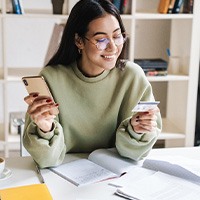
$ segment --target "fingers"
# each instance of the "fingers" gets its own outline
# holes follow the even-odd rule
[[[39,96],[39,93],[30,93],[29,95],[24,98],[24,100],[28,105],[32,105],[35,100],[50,99],[52,99],[48,96]]]
[[[49,98],[42,98],[44,99],[40,98],[35,98],[34,101],[32,98],[31,100],[33,100],[31,104],[30,105],[32,106],[29,106],[28,111],[29,115],[30,114],[36,110],[38,110],[40,112],[40,108],[41,110],[42,111],[41,107],[42,108],[44,106],[46,106],[52,103],[53,103],[51,99]],[[44,112],[46,111],[45,108],[45,107],[43,108]],[[29,100],[30,102],[30,98]]]
[[[27,112],[30,116],[31,118],[36,124],[39,123],[39,120],[52,120],[59,112],[58,108],[58,104],[54,103],[53,99],[49,98],[51,97],[43,96],[39,96],[38,93],[33,93],[35,94],[31,94],[23,99],[26,101],[29,106]]]
[[[49,114],[49,112],[45,112],[47,113],[43,113],[39,115],[40,114],[36,115],[31,115],[32,120],[37,124],[39,124],[37,125],[41,124],[41,122],[45,120],[46,121],[52,121],[53,123],[53,119],[57,116]]]
[[[54,103],[51,99],[48,98],[48,99],[35,100],[32,104],[33,105],[29,106],[28,111],[26,112],[28,112],[30,116],[35,116],[31,118],[38,118],[38,116],[43,115],[45,117],[47,117],[47,112],[49,116],[50,115],[54,115],[58,114],[58,108],[57,110],[58,104]]]
[[[47,132],[51,130],[54,119],[59,113],[58,107],[59,105],[53,101],[53,99],[48,96],[42,96],[38,94],[40,93],[32,93],[25,97],[24,100],[28,105],[28,109],[27,112],[30,116],[30,117],[37,125],[43,132]]]
[[[157,107],[153,108],[155,109],[151,109],[147,112],[150,113],[155,113],[153,114],[160,112],[160,109]]]
[[[50,131],[55,117],[56,117],[56,115],[52,114],[56,112],[53,110],[57,110],[56,113],[57,114],[59,113],[58,106],[59,105],[48,101],[49,99],[45,100],[41,100],[37,101],[35,100],[32,105],[33,106],[29,106],[29,108],[27,112],[29,113],[30,117],[37,125],[43,132],[47,132]]]
[[[150,110],[147,112],[141,112],[136,114],[138,115],[133,116],[131,120],[131,124],[135,132],[140,133],[146,133],[151,132],[156,130],[157,126],[157,118],[156,113],[159,112],[159,108],[157,109]]]
[[[32,93],[30,94],[24,98],[24,101],[29,105],[31,105],[36,98],[38,97],[39,93]]]

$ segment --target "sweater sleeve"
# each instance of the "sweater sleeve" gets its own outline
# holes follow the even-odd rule
[[[135,73],[134,80],[133,84],[130,84],[129,90],[127,92],[128,95],[125,96],[125,102],[123,105],[123,112],[122,116],[120,120],[121,121],[118,127],[116,134],[116,147],[119,153],[123,156],[137,161],[145,157],[149,152],[150,151],[157,140],[158,136],[161,131],[162,127],[162,121],[160,111],[157,115],[157,128],[156,130],[152,132],[139,134],[135,132],[134,131],[131,125],[130,120],[132,116],[130,116],[130,110],[140,101],[154,101],[154,97],[151,86],[143,72],[141,72],[141,68],[137,66],[134,66],[135,70],[137,70],[137,73]]]
[[[41,168],[56,166],[62,163],[63,160],[65,156],[66,151],[66,147],[64,141],[63,129],[62,128],[58,121],[54,121],[54,127],[52,131],[47,133],[43,133],[37,126],[34,122],[33,123],[27,113],[26,120],[26,122],[24,131],[23,142],[24,146]]]
[[[162,124],[160,113],[158,113],[157,116],[157,129],[153,132],[139,134],[133,131],[133,129],[130,123],[130,118],[128,118],[123,121],[122,122],[118,128],[116,135],[116,147],[120,155],[124,156],[125,157],[130,158],[137,161],[145,157],[149,152],[152,148],[156,141],[160,132],[161,132]]]

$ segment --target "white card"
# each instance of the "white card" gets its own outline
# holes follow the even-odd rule
[[[152,109],[156,108],[157,106],[160,102],[161,101],[153,101],[155,102],[147,101],[140,101],[132,110],[132,112],[145,112]]]

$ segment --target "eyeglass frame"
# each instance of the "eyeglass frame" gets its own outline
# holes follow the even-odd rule
[[[107,46],[103,49],[99,49],[98,47],[98,43],[100,42],[97,42],[96,44],[86,37],[84,36],[83,38],[90,42],[94,45],[95,45],[98,50],[102,51],[108,48],[107,45],[108,47],[108,45],[111,41],[112,40],[108,38],[104,38],[107,39],[107,41],[110,41],[105,45]],[[127,35],[128,37],[127,33],[123,32],[124,33],[119,33],[122,35],[123,39],[123,43],[118,45],[115,43],[115,39],[113,39],[115,45],[118,46],[119,46],[125,43],[127,39]]]

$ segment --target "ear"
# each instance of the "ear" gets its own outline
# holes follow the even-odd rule
[[[84,46],[82,38],[76,33],[75,34],[75,43],[78,48],[79,49],[83,49],[83,44]]]

